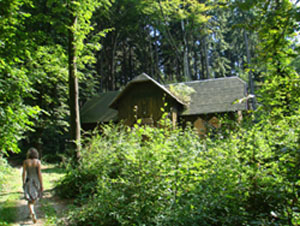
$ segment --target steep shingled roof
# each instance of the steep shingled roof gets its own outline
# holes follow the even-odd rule
[[[190,95],[191,99],[190,103],[187,107],[182,113],[183,116],[213,113],[229,112],[247,109],[247,102],[239,103],[233,103],[245,97],[247,92],[247,87],[246,82],[237,77],[226,77],[224,78],[211,79],[186,82],[182,84],[192,88],[195,92]],[[170,87],[170,85],[177,85],[175,84],[170,84],[165,87]]]
[[[171,93],[169,89],[159,83],[146,74],[144,73],[142,73],[142,74],[136,77],[128,83],[125,87],[115,98],[110,105],[111,108],[116,108],[114,107],[118,104],[117,103],[126,92],[126,91],[130,89],[133,84],[139,83],[146,82],[150,81],[161,89],[167,94],[177,101],[179,103],[183,105],[185,105],[185,103],[178,98],[173,94]]]
[[[109,107],[109,105],[112,101],[120,92],[121,91],[114,91],[112,92],[102,93],[95,96],[86,102],[83,106],[81,110],[81,123],[85,123],[108,122],[112,120],[112,121],[117,120],[117,118],[118,112],[115,110]]]

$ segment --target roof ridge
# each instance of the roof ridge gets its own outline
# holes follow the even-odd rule
[[[225,80],[232,79],[236,79],[240,81],[240,82],[247,83],[239,77],[237,76],[232,76],[230,77],[215,78],[200,80],[196,80],[184,82],[180,82],[167,84],[163,85],[166,86],[177,84],[184,84],[199,83],[211,82],[214,81],[214,82],[216,81]]]

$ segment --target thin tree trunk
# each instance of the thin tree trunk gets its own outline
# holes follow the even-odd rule
[[[116,34],[112,39],[112,47],[113,45],[111,60],[111,70],[110,85],[110,89],[114,91],[116,89],[116,85],[115,70],[115,55],[117,47],[118,38],[119,34],[117,32]]]
[[[105,58],[102,55],[102,53],[99,53],[98,60],[97,62],[99,62],[98,65],[98,67],[97,67],[99,71],[100,79],[100,90],[98,91],[103,92],[104,88],[103,84],[104,82],[103,76],[104,72],[103,68],[104,62],[103,58]]]
[[[127,52],[125,47],[124,49],[124,45],[122,42],[120,45],[121,50],[120,50],[122,54],[121,53],[122,58],[121,56],[122,62],[122,68],[121,70],[125,73],[122,73],[122,77],[123,77],[121,84],[121,85],[125,85],[126,84],[130,81],[129,76],[130,72],[131,74],[130,67],[130,60],[128,55],[127,57],[128,50]]]
[[[208,80],[211,76],[210,77],[209,63],[208,52],[207,43],[206,36],[204,36],[203,39],[204,54],[205,60],[206,77]]]
[[[155,68],[156,74],[160,76],[160,70],[159,65],[160,67],[159,62],[159,52],[157,36],[158,36],[157,33],[157,29],[155,29]]]
[[[133,59],[132,46],[128,46],[129,52],[129,58],[128,62],[129,70],[129,74],[128,72],[129,77],[128,81],[131,81],[133,77],[134,76],[136,75],[133,74],[134,70],[134,63]]]
[[[156,78],[157,80],[157,77],[155,71],[155,66],[156,66],[154,62],[154,51],[152,45],[152,41],[151,36],[149,31],[146,31],[146,33],[148,33],[149,48],[150,56],[150,75]]]
[[[244,37],[246,52],[248,68],[250,69],[248,75],[250,91],[250,94],[254,95],[254,84],[252,72],[250,66],[251,68],[251,59],[249,47],[248,43],[248,39],[246,31],[244,29]],[[253,98],[251,99],[252,109],[255,110],[256,108],[255,99]]]
[[[69,46],[68,50],[69,58],[69,94],[70,116],[70,132],[71,140],[74,146],[73,146],[76,152],[76,157],[79,158],[80,140],[81,135],[80,132],[80,122],[79,103],[78,98],[79,100],[79,91],[78,84],[76,58],[76,54],[75,33],[73,29],[76,28],[77,24],[77,16],[72,16],[72,25],[70,30],[69,28]]]
[[[194,58],[194,63],[193,65],[194,69],[194,73],[193,71],[194,75],[193,78],[194,80],[198,80],[200,79],[198,66],[199,58],[196,48],[195,44],[193,48]]]
[[[205,79],[205,73],[204,58],[204,50],[203,45],[200,45],[200,60],[201,66],[199,80],[201,80]]]
[[[165,34],[166,39],[170,45],[174,50],[175,55],[180,64],[182,60],[182,52],[175,41],[172,35],[170,29],[169,31],[169,26],[163,26],[164,29],[160,30]],[[159,5],[161,14],[165,23],[168,21],[166,16],[163,11],[162,4],[161,6],[161,1],[159,0]],[[180,76],[178,72],[177,74]]]
[[[183,56],[184,54],[183,59],[183,66],[184,76],[186,81],[190,81],[191,79],[189,67],[188,56],[188,45],[186,37],[185,27],[184,20],[181,20],[181,26],[183,34],[184,51]]]

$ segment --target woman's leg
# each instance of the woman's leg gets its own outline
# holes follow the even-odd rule
[[[30,214],[34,214],[35,213],[34,210],[34,201],[30,202],[32,201],[28,201],[28,206]]]
[[[35,224],[37,220],[36,219],[35,211],[34,210],[34,206],[35,202],[33,200],[32,202],[28,202],[28,206],[30,213],[32,219]]]

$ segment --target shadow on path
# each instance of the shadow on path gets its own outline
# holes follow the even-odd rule
[[[1,192],[0,197],[14,195],[22,195],[23,193],[24,192],[16,191],[14,192],[10,192],[2,193]]]

